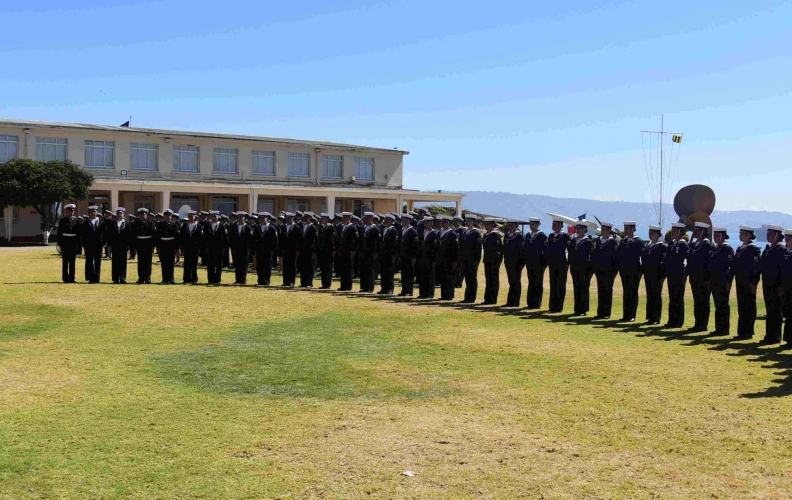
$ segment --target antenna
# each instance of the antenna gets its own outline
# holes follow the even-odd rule
[[[641,130],[645,167],[650,191],[655,207],[658,223],[662,226],[670,197],[670,192],[673,182],[673,176],[677,163],[682,140],[684,134],[680,132],[666,132],[664,128],[664,114],[661,114],[661,126],[659,131]],[[657,164],[653,164],[652,152],[653,134],[657,134],[658,145],[656,154],[658,159]],[[666,142],[670,135],[671,141],[670,154],[666,154]],[[676,149],[676,159],[674,155],[674,144],[680,144]],[[645,134],[648,134],[648,141],[644,139]],[[649,151],[648,156],[646,149],[648,144]]]

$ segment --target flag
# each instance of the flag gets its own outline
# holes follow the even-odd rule
[[[673,135],[672,138],[672,142],[677,143],[681,143],[682,141],[682,136],[678,135]]]
[[[120,127],[130,127],[130,121],[126,121],[126,122],[120,125]]]
[[[578,221],[581,221],[586,218],[586,214],[585,213],[579,216],[578,217]]]

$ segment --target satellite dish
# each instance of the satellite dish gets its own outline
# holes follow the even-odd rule
[[[691,185],[683,188],[677,193],[674,199],[674,208],[676,213],[681,217],[685,216],[692,217],[692,214],[702,212],[708,216],[714,211],[716,199],[714,192],[710,187],[703,185]]]
[[[191,206],[185,204],[180,207],[178,211],[179,216],[183,219],[187,217],[187,213],[192,210]]]

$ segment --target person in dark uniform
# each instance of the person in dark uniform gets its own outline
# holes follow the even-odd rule
[[[107,237],[109,244],[113,249],[111,255],[112,263],[111,272],[113,284],[122,284],[126,283],[127,265],[127,257],[128,249],[132,240],[132,233],[131,228],[125,217],[125,208],[117,206],[116,210],[117,218],[107,226]]]
[[[154,222],[148,218],[149,212],[145,207],[138,210],[138,217],[133,228],[133,234],[137,250],[138,270],[138,284],[151,284],[151,279],[152,257],[155,245],[156,229]]]
[[[661,232],[662,228],[658,225],[649,225],[649,232],[650,242],[645,248],[642,258],[642,265],[646,290],[646,325],[659,325],[662,314],[662,294],[663,286],[666,276],[665,264],[668,252],[668,245],[660,240]]]
[[[364,226],[360,249],[360,293],[370,293],[374,292],[375,280],[375,271],[380,245],[381,236],[379,228],[373,223],[375,214],[371,212],[364,212]]]
[[[81,226],[81,245],[85,252],[85,280],[91,283],[100,283],[102,253],[106,237],[104,220],[98,217],[98,206],[94,205],[89,207],[89,216]]]
[[[209,221],[208,212],[204,211],[198,211],[198,223],[202,231],[204,230]],[[199,250],[200,265],[205,267],[207,264],[206,246],[202,244]]]
[[[581,221],[576,224],[577,236],[574,241],[569,258],[573,283],[574,297],[574,316],[584,316],[588,313],[590,305],[590,283],[593,272],[591,259],[594,248],[594,242],[586,234],[588,229],[588,225]]]
[[[254,226],[253,239],[253,244],[257,258],[257,284],[261,286],[266,286],[270,285],[272,266],[272,256],[277,253],[279,238],[278,230],[269,222],[274,217],[266,211],[259,214],[259,223]]]
[[[235,284],[246,284],[248,261],[248,254],[252,240],[252,228],[246,223],[247,213],[243,211],[237,211],[237,224],[229,226],[228,233],[228,245],[231,251],[235,273]]]
[[[707,332],[710,316],[710,303],[711,291],[708,285],[708,263],[712,245],[708,237],[710,227],[707,223],[695,222],[693,233],[694,240],[689,246],[689,252],[687,260],[687,267],[694,304],[694,315],[695,321],[694,326],[690,328],[690,332]]]
[[[787,250],[782,267],[782,278],[781,301],[785,319],[783,334],[783,340],[788,345],[792,345],[792,229],[786,229],[784,232],[785,243]]]
[[[403,213],[401,216],[401,236],[399,246],[399,253],[401,265],[401,279],[402,289],[398,296],[413,296],[416,265],[419,254],[419,249],[418,232],[411,224],[413,220],[413,216],[408,213]]]
[[[334,276],[334,266],[337,260],[338,249],[339,245],[339,233],[332,221],[332,214],[323,212],[320,216],[320,226],[318,256],[319,267],[321,276],[321,289],[330,289],[332,285],[332,280]]]
[[[781,300],[783,293],[783,270],[785,258],[787,254],[787,248],[781,243],[783,227],[775,225],[767,225],[767,232],[768,245],[761,256],[761,262],[763,293],[766,309],[766,333],[762,343],[771,344],[782,342],[782,335],[783,310]]]
[[[689,251],[688,243],[682,238],[685,234],[685,223],[672,223],[672,237],[673,241],[669,246],[666,262],[667,285],[669,298],[668,321],[664,326],[668,328],[681,328],[684,324],[685,316],[684,297],[687,280],[687,268],[686,263]]]
[[[756,295],[761,273],[761,249],[752,242],[756,239],[755,228],[748,226],[741,226],[739,236],[742,245],[735,250],[731,269],[735,279],[738,310],[738,320],[737,339],[749,339],[753,337],[757,314]]]
[[[725,241],[729,239],[726,228],[713,226],[712,231],[714,243],[710,252],[708,263],[707,277],[715,308],[715,329],[711,334],[715,336],[730,334],[730,309],[729,300],[733,279],[732,263],[734,256],[734,249]]]
[[[401,218],[401,214],[394,212],[390,212],[393,217],[392,227],[396,234],[395,248],[396,248],[395,254],[394,265],[394,277],[401,272],[401,258],[400,253],[402,232],[400,224]]]
[[[282,265],[283,282],[282,286],[287,287],[294,287],[296,280],[297,262],[302,235],[300,228],[294,221],[295,214],[290,212],[285,212],[285,224],[283,230],[283,245],[278,246],[283,248]]]
[[[343,223],[343,227],[340,234],[339,243],[339,252],[340,254],[339,261],[340,287],[336,290],[341,291],[351,291],[353,284],[353,269],[356,253],[359,245],[357,228],[352,219],[353,215],[351,212],[342,212]]]
[[[525,241],[526,268],[528,281],[527,302],[527,309],[539,309],[542,303],[544,286],[543,282],[546,268],[547,268],[547,259],[548,239],[544,232],[538,230],[542,220],[537,217],[529,217],[530,234],[526,236]]]
[[[380,276],[381,288],[378,294],[393,294],[394,290],[394,285],[395,267],[399,250],[398,245],[398,235],[399,229],[393,227],[392,225],[396,217],[392,214],[385,214],[383,219],[382,242],[379,258],[380,266]]]
[[[461,244],[463,234],[465,233],[466,229],[463,225],[464,220],[462,216],[458,215],[454,215],[452,219],[452,230],[456,233],[457,237],[457,241]],[[458,265],[454,271],[455,277],[455,288],[462,288],[464,276],[464,272],[461,265]]]
[[[475,303],[477,294],[478,282],[477,278],[479,265],[482,257],[482,236],[480,231],[474,225],[478,218],[475,214],[466,214],[465,219],[465,228],[459,237],[459,259],[463,277],[466,285],[463,303]]]
[[[313,212],[306,211],[303,215],[303,225],[301,231],[302,235],[300,240],[298,262],[298,267],[300,275],[300,288],[312,288],[315,274],[315,267],[314,263],[318,248],[318,231],[316,227],[312,222]]]
[[[61,253],[62,265],[62,279],[64,283],[75,283],[75,268],[76,256],[82,253],[80,237],[81,233],[80,223],[77,217],[73,216],[76,205],[72,204],[67,204],[64,208],[64,214],[60,219],[58,225],[57,246]]]
[[[500,269],[503,259],[503,248],[502,235],[499,231],[495,219],[491,218],[485,218],[484,222],[486,233],[482,240],[482,246],[485,281],[485,291],[483,305],[492,305],[497,304],[498,299],[500,282],[499,278]]]
[[[234,269],[233,260],[233,252],[231,246],[231,240],[233,232],[238,232],[236,229],[238,217],[238,213],[235,211],[229,214],[229,216],[222,215],[220,220],[222,220],[226,230],[226,236],[224,253],[223,258],[223,267],[230,269]]]
[[[136,218],[135,214],[130,213],[127,220],[130,231],[130,240],[128,246],[129,256],[129,260],[135,260],[137,251],[135,238],[133,233],[136,222]]]
[[[439,243],[437,266],[440,270],[439,274],[441,279],[441,293],[440,300],[447,301],[453,300],[455,294],[456,280],[456,268],[458,267],[459,251],[458,233],[450,227],[450,218],[442,215],[437,218],[440,219]]]
[[[112,211],[107,208],[104,212],[103,221],[105,225],[106,230],[110,230],[111,223],[115,222],[114,215]],[[104,259],[112,259],[112,243],[109,238],[109,234],[105,234],[106,238],[104,249]]]
[[[617,248],[619,245],[611,235],[613,224],[609,222],[601,222],[601,236],[594,241],[594,249],[591,258],[592,268],[597,281],[597,287],[598,303],[596,319],[609,319],[612,311],[613,291],[613,286],[618,269],[617,264]]]
[[[162,284],[174,284],[174,266],[176,249],[178,248],[179,226],[172,218],[173,213],[171,209],[166,209],[163,213],[163,220],[157,224],[156,238],[159,245],[159,253],[161,264]]]
[[[640,238],[635,236],[636,222],[632,221],[624,221],[624,236],[616,249],[616,259],[623,290],[623,314],[619,321],[626,322],[635,322],[639,300],[639,293],[640,283],[643,272],[642,259],[646,251],[645,244]]]
[[[336,213],[332,224],[336,231],[337,239],[336,250],[334,259],[333,263],[334,275],[335,277],[340,279],[341,275],[340,269],[341,269],[340,259],[341,255],[338,250],[338,246],[343,229],[345,226],[343,222],[343,217],[340,213]]]
[[[419,285],[419,298],[423,299],[434,298],[435,294],[435,268],[437,260],[439,245],[438,235],[432,227],[433,217],[427,215],[423,217],[422,221],[423,225],[423,235],[420,241],[417,274]]]
[[[203,240],[205,248],[207,263],[207,280],[209,284],[220,284],[222,280],[223,261],[225,250],[227,247],[227,235],[226,226],[219,220],[219,211],[209,211],[210,218],[203,230]]]
[[[190,210],[187,214],[188,218],[186,223],[182,224],[180,231],[180,236],[179,241],[181,245],[184,257],[183,272],[183,283],[188,284],[198,284],[198,278],[197,272],[199,256],[204,245],[203,240],[203,232],[204,224],[196,219],[196,211]]]
[[[507,221],[508,231],[504,238],[503,247],[504,265],[506,269],[507,277],[509,285],[509,290],[505,307],[518,307],[520,302],[521,294],[521,282],[522,270],[525,263],[524,235],[518,231],[518,227],[519,221],[511,219]]]
[[[564,307],[569,267],[569,263],[568,254],[571,249],[571,239],[568,233],[562,232],[563,226],[563,219],[554,216],[552,226],[553,232],[548,237],[547,259],[549,271],[549,291],[550,295],[549,300],[549,312],[554,313],[562,312]]]

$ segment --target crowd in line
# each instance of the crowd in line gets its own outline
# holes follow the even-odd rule
[[[740,226],[740,247],[729,246],[727,230],[696,221],[689,244],[685,223],[672,223],[671,242],[661,241],[662,227],[649,225],[649,242],[635,236],[636,222],[624,221],[622,237],[613,237],[614,224],[602,221],[600,237],[587,236],[588,226],[581,221],[573,236],[563,230],[564,220],[554,218],[550,235],[540,230],[540,218],[529,218],[530,233],[519,232],[520,220],[505,220],[507,230],[501,232],[503,220],[488,218],[480,219],[475,215],[433,217],[426,211],[380,214],[365,212],[362,218],[350,213],[316,215],[311,212],[252,213],[189,212],[183,219],[169,209],[156,215],[141,207],[134,216],[121,207],[100,217],[95,205],[84,218],[74,216],[75,205],[67,205],[59,224],[57,241],[62,257],[63,282],[74,283],[76,256],[85,252],[85,281],[99,283],[103,252],[112,260],[112,282],[126,283],[128,260],[137,258],[137,284],[151,283],[152,259],[156,252],[161,263],[162,283],[173,284],[176,261],[182,261],[184,283],[196,284],[198,265],[206,266],[208,284],[221,284],[223,269],[234,268],[235,284],[245,284],[252,264],[258,285],[269,286],[273,269],[281,269],[284,287],[312,288],[318,269],[322,289],[330,289],[334,277],[340,279],[339,291],[352,291],[353,278],[359,278],[361,293],[373,293],[379,276],[380,294],[394,294],[396,274],[401,274],[400,296],[413,296],[416,283],[420,299],[434,298],[436,286],[440,288],[440,300],[454,300],[455,289],[465,287],[463,303],[474,303],[477,297],[479,264],[484,264],[485,289],[483,305],[498,304],[501,265],[505,266],[509,287],[505,307],[520,307],[522,292],[521,277],[525,268],[528,280],[527,309],[541,308],[545,273],[549,273],[549,312],[563,312],[569,274],[573,283],[574,316],[588,315],[591,279],[596,276],[598,301],[596,319],[607,319],[611,317],[614,281],[620,276],[624,296],[621,322],[636,322],[641,278],[646,290],[646,324],[659,326],[663,309],[662,291],[666,281],[669,300],[666,328],[682,328],[685,321],[685,290],[689,281],[694,303],[694,323],[689,331],[708,332],[711,300],[715,307],[715,335],[730,335],[730,291],[735,284],[738,310],[737,339],[753,338],[757,313],[756,298],[760,280],[767,313],[765,343],[792,342],[792,323],[783,319],[792,315],[792,230],[768,225],[768,244],[763,251],[754,242],[755,228]]]

